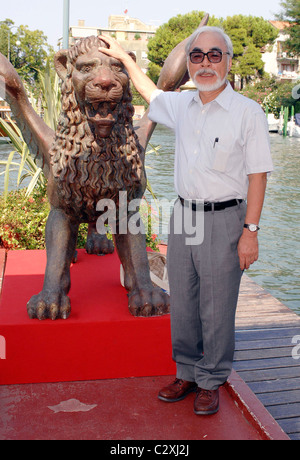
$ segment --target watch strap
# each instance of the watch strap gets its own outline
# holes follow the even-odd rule
[[[256,232],[261,228],[258,225],[254,224],[244,224],[244,228],[247,228],[249,231]],[[255,229],[251,229],[251,227],[255,227]]]

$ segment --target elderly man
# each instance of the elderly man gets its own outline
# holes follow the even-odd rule
[[[264,200],[268,172],[273,170],[266,117],[259,105],[235,92],[226,79],[232,64],[233,48],[230,38],[219,28],[205,26],[200,28],[190,37],[186,49],[189,74],[198,90],[180,93],[159,91],[113,40],[105,39],[111,48],[102,51],[121,60],[127,69],[137,90],[150,104],[149,119],[174,129],[176,136],[175,167],[175,189],[179,196],[171,219],[168,246],[168,269],[171,297],[171,319],[173,358],[177,366],[176,380],[160,391],[158,397],[165,402],[177,402],[195,390],[194,412],[200,415],[215,414],[219,408],[219,388],[231,374],[235,340],[235,315],[242,272],[258,259],[258,227]],[[196,215],[201,209],[203,232],[201,242],[192,243],[185,221],[185,207]],[[183,218],[182,232],[176,228],[179,214]]]

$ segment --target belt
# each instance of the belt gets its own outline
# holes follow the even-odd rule
[[[199,210],[204,210],[204,212],[213,211],[218,211],[223,210],[230,207],[236,206],[244,201],[245,200],[239,199],[233,199],[228,201],[220,202],[206,202],[197,204],[195,201],[185,200],[179,196],[180,201],[183,206],[192,207],[190,208],[194,211]]]

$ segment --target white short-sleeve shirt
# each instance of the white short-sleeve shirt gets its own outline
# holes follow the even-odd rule
[[[180,93],[172,92],[154,91],[151,98],[149,117],[152,121],[165,125],[174,130],[176,139],[174,182],[176,193],[185,199],[202,200],[216,202],[239,198],[246,199],[249,183],[248,174],[270,172],[274,169],[271,154],[267,119],[259,104],[241,95],[233,90],[229,83],[223,91],[213,102],[203,105],[198,91],[189,91]]]

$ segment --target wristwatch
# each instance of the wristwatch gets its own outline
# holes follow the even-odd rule
[[[244,224],[244,228],[246,228],[251,232],[256,232],[261,228],[258,225],[254,224]]]

